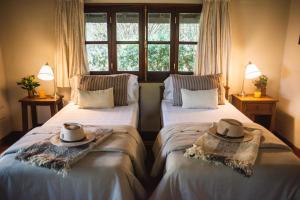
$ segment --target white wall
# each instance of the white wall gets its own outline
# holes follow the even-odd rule
[[[300,149],[300,46],[298,43],[300,35],[300,0],[292,0],[291,2],[289,19],[287,33],[285,42],[284,53],[283,61],[282,66],[280,83],[279,100],[279,106],[277,114],[277,128],[279,132]]]
[[[289,12],[290,0],[232,0],[230,12],[232,35],[232,51],[230,73],[230,93],[236,93],[240,92],[243,75],[245,66],[251,61],[256,64],[263,73],[269,77],[269,83],[267,89],[267,94],[278,98],[278,93],[280,76],[280,72],[283,54],[283,50],[287,25]],[[247,93],[252,93],[255,88],[251,80],[246,80],[245,85],[245,89]]]
[[[5,73],[4,65],[4,61],[2,55],[2,50],[0,45],[0,139],[1,139],[11,132],[11,128],[10,111],[7,98],[7,89]]]
[[[46,62],[53,65],[55,40],[54,39],[54,3],[57,1],[51,0],[45,0],[41,1],[37,0],[6,0],[0,2],[0,13],[1,35],[0,42],[2,46],[2,51],[5,62],[5,66],[9,101],[13,122],[13,130],[21,130],[21,108],[18,100],[27,95],[26,91],[19,88],[16,84],[22,77],[30,75],[37,75],[40,67]],[[50,93],[53,84],[46,82],[41,82],[43,86]],[[42,122],[50,115],[49,112],[40,113],[41,117],[40,118]]]

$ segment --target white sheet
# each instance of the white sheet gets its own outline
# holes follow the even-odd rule
[[[181,107],[177,106],[173,106],[171,101],[166,100],[162,100],[161,106],[162,112],[162,122],[163,126],[166,126],[181,123],[189,123],[198,122],[202,123],[209,122],[217,122],[222,118],[233,118],[238,120],[242,122],[243,123],[247,123],[251,122],[251,120],[238,110],[231,104],[228,102],[225,103],[225,105],[218,105],[218,109],[185,109]]]
[[[67,105],[55,115],[46,122],[43,126],[60,126],[66,122],[76,122],[85,125],[128,125],[137,128],[138,124],[138,114],[139,110],[138,103],[134,103],[127,106],[120,106],[109,109],[79,109],[78,106],[71,102]]]

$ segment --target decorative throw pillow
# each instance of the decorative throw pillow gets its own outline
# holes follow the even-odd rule
[[[102,90],[89,91],[83,90],[78,90],[78,102],[79,108],[113,108],[114,106],[114,101],[113,88],[108,88],[110,89]]]
[[[218,108],[218,92],[216,87],[215,89],[205,90],[198,90],[194,91],[185,89],[181,89],[182,101],[182,108],[189,108],[210,109],[214,109]]]
[[[201,76],[191,75],[186,75],[172,74],[171,76],[172,78],[174,91],[173,89],[173,105],[176,106],[182,106],[182,102],[181,89],[196,90],[207,90],[217,88],[218,90],[218,104],[225,104],[225,94],[222,77],[222,74],[210,75]]]
[[[93,91],[98,90],[102,90],[110,88],[113,88],[114,100],[114,105],[117,106],[123,106],[128,105],[127,98],[127,92],[128,80],[130,75],[128,74],[122,74],[120,75],[109,76],[103,75],[82,75],[80,78],[79,85],[78,89],[81,90]]]

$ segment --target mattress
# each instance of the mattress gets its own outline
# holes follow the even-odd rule
[[[138,115],[139,110],[138,103],[129,104],[128,106],[120,106],[112,108],[106,109],[79,109],[77,105],[72,102],[68,104],[61,110],[44,124],[43,126],[60,126],[66,122],[76,122],[85,125],[127,125],[132,127],[137,128],[138,124],[138,119],[139,113]]]
[[[181,123],[195,123],[217,122],[222,118],[232,118],[237,119],[243,123],[247,123],[251,122],[251,120],[238,110],[231,104],[228,102],[225,103],[225,105],[218,105],[218,109],[185,109],[181,107],[177,106],[173,106],[171,101],[165,100],[163,100],[161,104],[162,116],[162,122],[163,126],[166,126]]]

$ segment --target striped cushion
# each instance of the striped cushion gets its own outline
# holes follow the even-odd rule
[[[114,105],[117,106],[123,106],[128,105],[127,100],[127,88],[128,80],[130,75],[128,74],[123,74],[119,75],[82,75],[80,78],[79,84],[79,88],[77,89],[84,90],[92,91],[99,90],[104,90],[109,88],[113,88],[114,98]]]
[[[222,77],[222,74],[210,75],[201,76],[191,75],[186,75],[172,74],[171,77],[172,77],[173,85],[173,105],[176,106],[182,106],[182,102],[181,89],[196,90],[207,90],[211,89],[218,88],[218,104],[225,104],[225,94]]]

